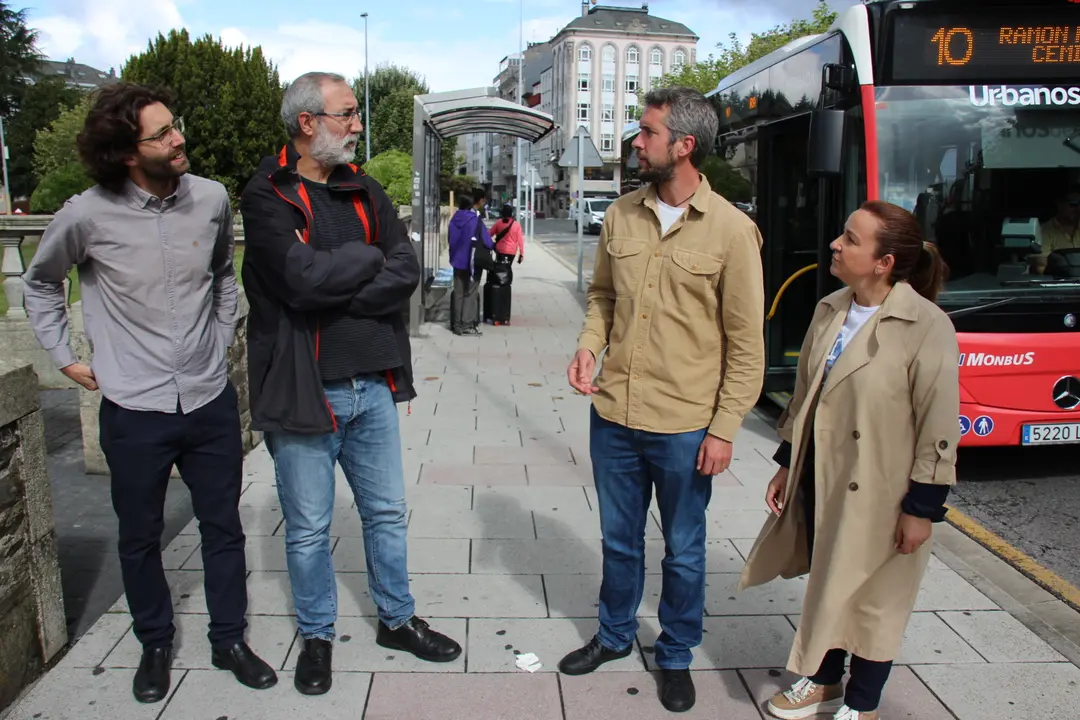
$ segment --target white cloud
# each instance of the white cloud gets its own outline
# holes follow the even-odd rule
[[[31,18],[31,24],[40,30],[39,48],[51,59],[63,59],[73,57],[78,61],[102,69],[113,67],[119,69],[129,56],[144,51],[148,42],[160,32],[167,34],[170,29],[184,27],[184,22],[176,3],[171,0],[95,0],[91,2],[76,0],[61,0],[53,4],[54,14]]]

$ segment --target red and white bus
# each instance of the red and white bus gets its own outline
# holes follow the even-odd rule
[[[953,318],[961,350],[962,446],[1037,445],[1080,442],[1080,250],[1061,246],[1079,245],[1080,183],[1080,5],[1073,0],[871,0],[843,11],[829,32],[795,41],[722,80],[710,96],[722,121],[716,149],[756,187],[755,217],[765,240],[763,252],[768,298],[766,394],[783,405],[790,396],[800,345],[818,299],[839,286],[829,272],[829,242],[841,232],[845,218],[866,199],[886,199],[914,212],[950,267],[950,278],[938,302]]]

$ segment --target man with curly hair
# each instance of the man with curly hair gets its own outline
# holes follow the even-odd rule
[[[97,185],[70,199],[49,224],[25,277],[25,306],[37,338],[66,376],[90,391],[101,391],[100,442],[110,469],[112,502],[119,521],[118,549],[127,600],[143,653],[132,687],[137,701],[160,702],[169,692],[174,627],[172,601],[161,558],[164,504],[171,469],[175,464],[189,490],[199,524],[213,666],[231,671],[242,684],[261,690],[276,684],[276,674],[244,641],[247,608],[245,542],[238,506],[242,483],[242,445],[236,390],[228,380],[226,355],[234,333],[238,293],[233,264],[233,220],[228,194],[222,184],[189,174],[182,120],[170,113],[166,92],[122,82],[100,91],[77,140],[79,155]],[[63,282],[72,265],[79,267],[85,331],[93,351],[89,365],[79,361],[70,346]]]

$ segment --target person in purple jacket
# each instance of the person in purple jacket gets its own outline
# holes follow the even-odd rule
[[[494,243],[476,208],[485,198],[472,198],[463,194],[458,203],[458,209],[450,221],[448,235],[450,263],[454,270],[453,287],[451,297],[451,330],[455,335],[468,336],[480,336],[480,305],[479,288],[483,268],[476,266],[474,249],[481,241],[488,250],[494,250]]]

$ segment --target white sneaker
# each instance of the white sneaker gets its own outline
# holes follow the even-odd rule
[[[834,711],[842,705],[843,697],[843,686],[839,684],[829,686],[819,685],[803,677],[791,689],[776,694],[768,703],[767,709],[770,714],[782,720],[799,720]]]
[[[874,711],[867,713],[861,713],[850,708],[845,704],[840,707],[833,717],[833,720],[880,720],[878,712]]]

